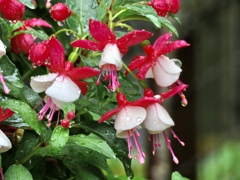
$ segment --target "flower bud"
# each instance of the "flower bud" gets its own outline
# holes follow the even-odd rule
[[[70,120],[68,119],[63,119],[61,122],[62,127],[64,128],[68,128],[70,124]]]
[[[39,66],[43,65],[48,58],[49,57],[49,53],[47,43],[48,42],[44,41],[43,42],[36,44],[33,45],[29,52],[29,58],[31,62],[35,65]]]
[[[75,118],[75,114],[74,111],[69,111],[66,116],[66,118],[71,120]]]
[[[18,35],[17,35],[11,39],[11,43],[12,49],[14,53],[19,54],[21,51],[25,53],[26,54],[30,53],[29,52],[29,51],[34,44],[34,39],[32,35],[30,34],[20,34]]]
[[[71,14],[72,13],[70,9],[68,8],[66,4],[60,3],[55,4],[50,10],[50,13],[52,18],[57,21],[63,21],[67,19]]]
[[[25,6],[23,4],[16,0],[2,0],[0,1],[1,3],[1,8],[0,10],[2,14],[2,17],[9,20],[21,20],[23,17],[25,10]]]

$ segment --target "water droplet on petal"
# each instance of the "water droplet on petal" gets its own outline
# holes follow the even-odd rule
[[[131,119],[130,115],[129,117],[128,115],[126,118],[126,121],[130,121]]]

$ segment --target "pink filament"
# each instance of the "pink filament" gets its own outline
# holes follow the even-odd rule
[[[130,129],[132,130],[128,130],[127,133],[128,150],[129,151],[128,156],[129,158],[133,157],[130,155],[133,154],[134,158],[138,160],[140,164],[143,164],[144,163],[144,159],[146,155],[145,154],[142,149],[138,139],[139,136],[140,138],[140,134],[136,131],[138,130]],[[135,148],[136,147],[138,153],[138,157],[137,155],[134,155],[134,149],[132,141],[132,136],[135,144]]]
[[[108,90],[109,89],[113,91],[113,92],[117,90],[116,89],[120,87],[120,83],[118,79],[118,74],[116,68],[116,66],[112,64],[107,64],[105,65],[104,65],[102,69],[106,70],[105,71],[105,75],[104,80],[106,80],[104,81],[109,80]],[[96,80],[96,85],[98,85],[100,81],[101,74],[100,74],[97,81]]]
[[[175,155],[173,151],[171,146],[171,142],[168,138],[165,132],[163,130],[163,133],[165,140],[167,144],[167,146],[173,158],[173,160],[177,165],[179,162],[179,161]]]
[[[181,102],[183,106],[185,106],[189,103],[188,102],[185,96],[182,91],[179,91],[178,93],[182,100]],[[179,80],[177,80],[176,83],[172,84],[170,90],[172,87],[172,89],[178,85],[182,85],[183,83]]]
[[[154,134],[150,135],[150,139],[149,137],[150,141],[152,138],[153,151],[152,152],[154,156],[156,153],[156,147],[160,147],[161,146],[160,139],[160,133],[156,134]]]

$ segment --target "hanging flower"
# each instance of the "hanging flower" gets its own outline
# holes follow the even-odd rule
[[[173,158],[173,161],[177,164],[179,162],[173,151],[171,146],[171,142],[168,138],[165,132],[165,130],[170,129],[175,139],[176,137],[180,143],[184,146],[184,144],[176,135],[170,127],[175,125],[172,119],[164,107],[160,104],[164,100],[157,102],[155,102],[147,106],[146,109],[147,114],[145,119],[142,124],[144,128],[146,128],[149,134],[149,139],[151,139],[153,144],[153,154],[157,153],[156,152],[156,147],[160,146],[160,134],[163,133],[165,140]],[[144,93],[145,96],[149,97],[153,97],[157,99],[162,99],[163,97],[158,95],[154,96],[153,92],[149,89],[146,89]],[[165,97],[171,97],[171,95],[167,95],[165,92]],[[174,89],[175,93],[177,93],[176,89],[175,91]]]
[[[114,127],[116,130],[116,136],[120,138],[126,138],[128,143],[128,157],[131,158],[134,153],[134,144],[137,150],[138,154],[133,157],[139,161],[139,163],[144,163],[145,154],[143,151],[138,139],[140,136],[137,129],[141,128],[140,124],[143,122],[146,117],[146,109],[140,106],[146,106],[154,102],[158,102],[158,100],[154,98],[152,98],[146,97],[136,101],[132,102],[128,102],[124,94],[120,92],[117,95],[118,107],[104,114],[99,120],[100,123],[112,117],[112,116],[116,114],[115,122],[114,123]]]
[[[2,17],[9,20],[21,20],[23,18],[25,11],[25,5],[21,3],[17,0],[1,0],[0,11],[2,13]]]
[[[128,67],[132,71],[136,69],[138,69],[138,71],[136,75],[139,79],[150,78],[154,78],[155,82],[161,87],[169,87],[169,89],[171,89],[179,84],[181,84],[179,80],[178,81],[181,71],[183,70],[175,63],[179,63],[179,60],[175,59],[170,59],[167,57],[163,55],[177,49],[188,46],[190,45],[185,41],[183,40],[178,40],[171,42],[170,39],[172,35],[170,34],[172,33],[167,33],[158,38],[153,45],[154,46],[148,45],[144,46],[144,50],[147,55],[145,56],[138,56],[134,57]],[[183,104],[187,103],[185,96],[181,93],[179,91],[179,93],[182,99]],[[126,76],[128,72],[126,70],[125,74]]]
[[[99,21],[90,19],[89,24],[89,30],[92,37],[97,41],[85,40],[77,40],[71,43],[72,46],[77,47],[83,48],[91,50],[98,51],[102,50],[103,51],[99,65],[101,71],[105,71],[105,80],[109,79],[109,89],[115,91],[117,87],[121,87],[118,79],[117,71],[122,68],[122,55],[126,54],[130,46],[136,45],[150,37],[153,34],[144,30],[135,30],[129,33],[118,39],[113,31],[109,29],[107,25]],[[100,76],[99,78],[96,84],[98,84],[100,80]]]
[[[165,17],[167,14],[168,13],[176,14],[180,8],[180,0],[150,0],[152,1],[148,2],[148,5],[153,7],[155,9],[159,16]]]
[[[24,52],[26,54],[30,53],[29,52],[29,51],[35,43],[34,42],[34,38],[32,34],[29,34],[24,33],[14,36],[11,40],[11,46],[14,53],[19,54],[20,52]],[[53,27],[45,21],[41,19],[34,18],[27,20],[21,22],[23,22],[23,26],[22,26],[18,29],[13,32],[16,33],[20,31],[31,29],[31,27],[35,27],[36,26],[40,27],[40,26],[49,28]]]
[[[80,97],[80,93],[85,94],[87,91],[87,83],[80,80],[94,76],[98,75],[100,71],[87,67],[82,67],[74,68],[72,62],[65,62],[64,49],[59,41],[55,37],[51,37],[48,43],[49,55],[49,60],[50,64],[49,66],[51,73],[44,75],[36,76],[31,78],[30,85],[35,92],[39,93],[45,91],[46,96],[45,96],[44,100],[46,103],[43,107],[38,114],[39,119],[42,119],[43,117],[48,111],[50,108],[50,112],[47,116],[49,123],[48,122],[49,127],[53,116],[54,111],[58,109],[62,109],[63,103],[68,103],[73,102]]]
[[[71,11],[66,4],[62,3],[58,3],[53,6],[52,7],[50,10],[50,14],[53,19],[57,21],[64,21],[70,16],[72,12]]]

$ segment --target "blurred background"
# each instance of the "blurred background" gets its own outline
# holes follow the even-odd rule
[[[192,180],[196,179],[201,180],[236,180],[240,179],[240,102],[239,94],[240,84],[240,40],[239,36],[240,32],[240,0],[234,0],[222,1],[216,0],[181,0],[181,9],[178,16],[183,24],[179,25],[176,24],[179,34],[179,39],[185,39],[191,46],[177,51],[174,56],[181,60],[183,64],[182,67],[183,71],[180,78],[184,82],[190,86],[185,93],[189,102],[188,107],[181,107],[178,96],[174,98],[169,106],[171,115],[175,122],[174,132],[186,143],[184,148],[174,138],[172,141],[174,151],[180,162],[178,165],[167,165],[172,162],[171,157],[167,159],[166,156],[167,151],[161,150],[159,157],[154,157],[150,161],[148,174],[146,177],[153,180],[162,179],[170,179],[169,172],[178,171],[184,176]]]
[[[240,81],[240,0],[234,0],[222,1],[216,0],[181,0],[181,9],[177,15],[181,21],[181,25],[173,22],[176,26],[179,33],[179,39],[183,39],[190,43],[190,47],[177,50],[167,56],[179,58],[182,62],[182,67],[183,71],[179,79],[190,86],[185,93],[189,103],[187,107],[182,107],[180,101],[180,97],[174,97],[170,102],[166,102],[164,105],[175,122],[173,129],[176,133],[185,143],[185,147],[181,146],[176,139],[172,139],[173,150],[180,161],[178,165],[174,164],[164,141],[162,140],[162,147],[158,148],[156,156],[149,155],[146,163],[143,167],[133,160],[134,170],[136,176],[136,180],[141,176],[149,180],[170,180],[172,171],[178,171],[183,176],[193,180],[240,180],[240,99],[239,95]],[[152,146],[150,142],[143,142],[145,151],[151,154]],[[164,32],[155,30],[157,35],[152,42]],[[154,28],[147,25],[146,29],[153,28]],[[137,27],[144,28],[142,24]],[[155,83],[150,81],[150,85]],[[178,39],[174,36],[173,39]]]

